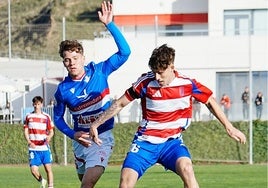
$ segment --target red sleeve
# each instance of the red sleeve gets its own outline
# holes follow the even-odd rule
[[[28,116],[26,116],[24,123],[24,129],[27,128],[28,128],[28,124],[29,120],[28,122]]]
[[[46,115],[47,117],[47,130],[49,130],[54,129],[54,125],[52,121],[51,120],[50,116]]]
[[[211,95],[214,93],[208,88],[195,80],[192,80],[193,84],[193,97],[197,100],[203,103],[206,103]]]
[[[136,97],[137,99],[137,96],[134,91],[133,88],[134,87],[131,87],[125,91],[125,95],[129,101],[133,101]]]

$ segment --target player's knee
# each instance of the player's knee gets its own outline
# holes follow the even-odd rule
[[[187,177],[192,176],[193,176],[194,172],[193,167],[191,163],[187,163],[181,167],[181,173],[185,175],[183,176],[189,176]]]
[[[176,167],[177,173],[183,177],[188,177],[189,179],[189,177],[194,175],[194,172],[191,160],[187,158],[182,158],[184,159],[179,159],[176,164]]]
[[[134,176],[121,176],[120,180],[120,184],[119,188],[134,188],[137,181],[137,179],[136,175]]]
[[[119,188],[130,188],[127,183],[128,182],[124,181],[121,179],[120,183]]]
[[[31,168],[31,173],[34,174],[38,174],[38,169],[36,168]]]

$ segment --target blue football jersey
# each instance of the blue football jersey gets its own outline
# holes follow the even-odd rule
[[[111,103],[110,92],[108,84],[108,77],[111,73],[119,68],[122,64],[126,62],[130,54],[130,49],[128,44],[123,36],[113,22],[107,24],[107,28],[111,33],[118,47],[118,51],[106,60],[98,63],[90,62],[85,68],[84,66],[86,74],[79,80],[73,80],[68,76],[59,84],[55,94],[56,104],[54,107],[54,123],[58,129],[69,137],[73,139],[75,131],[83,131],[88,132],[91,124],[94,121],[109,107]],[[114,124],[114,120],[113,117],[97,128],[99,133],[112,129]],[[70,128],[64,120],[64,115],[66,106],[72,115],[74,127]]]

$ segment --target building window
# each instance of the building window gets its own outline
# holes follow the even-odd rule
[[[253,26],[254,30],[253,31],[255,35],[268,35],[268,9],[264,10],[254,10],[253,13],[253,21],[254,19]]]
[[[238,121],[243,120],[242,107],[242,102],[241,98],[243,90],[247,85],[249,88],[249,72],[217,72],[216,75],[216,98],[219,103],[221,98],[224,93],[230,97],[231,101],[230,115],[230,120],[234,121]],[[262,119],[268,120],[268,103],[267,99],[268,93],[268,71],[252,71],[252,92],[250,95],[251,101],[253,102],[256,96],[259,91],[262,92],[264,99],[263,104],[263,108]],[[253,119],[256,119],[255,114],[255,104],[253,103]]]
[[[228,36],[233,35],[247,35],[251,34],[256,35],[268,35],[268,9],[257,9],[255,10],[228,10],[224,11],[224,34]]]

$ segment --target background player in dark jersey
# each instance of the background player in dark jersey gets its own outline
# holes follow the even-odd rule
[[[77,172],[80,180],[82,180],[81,187],[94,187],[94,186],[103,173],[110,157],[114,143],[113,135],[111,130],[114,125],[114,119],[111,118],[102,124],[99,128],[100,137],[104,140],[104,144],[100,147],[94,143],[90,142],[88,133],[91,123],[95,121],[98,116],[111,105],[110,96],[110,92],[108,84],[108,76],[126,62],[130,54],[130,49],[127,42],[112,20],[113,16],[112,9],[112,4],[104,1],[101,6],[102,10],[98,12],[100,21],[104,24],[113,37],[117,46],[118,51],[111,56],[106,60],[98,63],[90,62],[88,65],[84,66],[85,57],[83,56],[84,50],[81,44],[75,40],[67,40],[61,42],[59,51],[60,55],[63,59],[63,63],[68,72],[68,76],[60,83],[55,94],[56,104],[54,107],[54,121],[57,128],[66,135],[73,140],[73,148],[76,161]],[[73,118],[73,130],[64,120],[64,114],[67,106]]]
[[[223,125],[228,135],[241,143],[245,143],[246,139],[245,135],[231,124],[215,100],[212,96],[212,91],[194,79],[189,78],[179,73],[175,68],[174,64],[175,54],[175,50],[166,45],[162,45],[154,50],[149,61],[150,72],[143,74],[120,98],[91,125],[90,134],[95,142],[102,146],[102,141],[98,136],[98,132],[96,128],[108,119],[112,117],[128,104],[137,98],[141,98],[142,116],[142,120],[135,135],[130,149],[124,161],[121,173],[120,184],[120,188],[133,188],[140,177],[144,174],[147,169],[157,163],[162,164],[165,168],[174,172],[180,176],[183,181],[185,188],[197,188],[199,187],[195,177],[190,154],[182,139],[182,131],[186,130],[190,125],[192,116],[192,99],[194,98],[202,103],[204,103]]]

